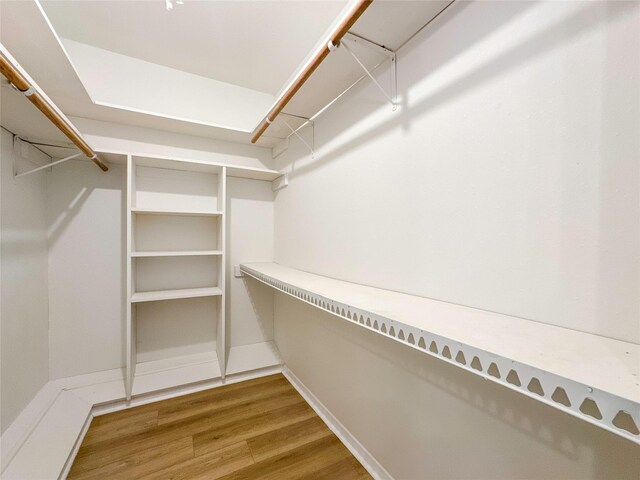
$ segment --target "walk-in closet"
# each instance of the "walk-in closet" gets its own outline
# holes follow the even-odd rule
[[[633,0],[0,0],[0,477],[4,480],[251,480],[640,480],[640,2]]]

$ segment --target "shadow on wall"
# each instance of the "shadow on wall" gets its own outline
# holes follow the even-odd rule
[[[90,287],[96,302],[105,302],[101,305],[94,303],[94,311],[83,314],[85,322],[105,314],[104,305],[117,306],[120,313],[110,312],[108,321],[121,338],[121,345],[125,345],[126,331],[125,325],[126,317],[126,234],[126,182],[125,167],[111,164],[108,172],[102,172],[90,162],[71,160],[63,165],[57,166],[48,175],[48,202],[47,206],[49,262],[51,281],[67,289]],[[72,300],[75,304],[75,297],[71,296],[52,302],[50,313],[54,323],[53,328],[59,339],[65,338],[74,342],[74,335],[82,333],[86,325],[77,325],[75,329],[68,329],[58,326],[57,321],[77,321],[59,317],[58,308],[65,309],[64,304]],[[87,302],[79,301],[71,310],[82,307]],[[124,365],[125,353],[118,351],[121,358],[120,364]],[[68,354],[54,349],[55,356]],[[74,276],[64,272],[75,272]],[[108,368],[115,367],[111,363]],[[116,315],[120,318],[110,318]]]
[[[612,317],[631,319],[635,328],[634,337],[621,340],[640,343],[640,266],[640,255],[630,259],[624,252],[637,251],[640,244],[640,214],[631,216],[620,213],[628,211],[629,205],[640,206],[640,90],[633,79],[640,77],[638,61],[625,65],[626,69],[635,68],[635,75],[626,74],[617,76],[615,85],[608,78],[603,78],[601,83],[606,90],[601,107],[605,119],[620,117],[621,112],[634,113],[624,118],[630,119],[636,130],[632,148],[621,146],[620,126],[614,122],[603,122],[600,141],[601,168],[597,176],[599,183],[598,189],[600,197],[599,208],[598,245],[602,246],[599,250],[597,269],[598,275],[597,295],[594,299],[597,318],[607,319]],[[605,70],[611,70],[616,66],[612,59],[620,53],[614,52],[611,43],[606,42]],[[640,50],[640,25],[636,26],[633,43],[626,45],[630,52],[635,52],[636,59]],[[617,2],[605,2],[609,17],[614,18],[625,8]],[[567,243],[562,246],[569,253],[575,245]],[[637,299],[632,307],[625,299]],[[566,183],[575,182],[574,178],[566,176]],[[635,8],[640,9],[640,3],[634,1]],[[634,158],[627,158],[631,151]],[[621,179],[630,179],[622,184]],[[602,208],[606,201],[608,208]]]
[[[476,68],[463,77],[418,102],[409,105],[408,98],[411,85],[402,83],[405,79],[402,75],[402,60],[416,45],[415,41],[409,43],[399,54],[398,65],[400,107],[392,117],[361,134],[352,138],[333,150],[317,154],[314,161],[296,167],[291,177],[302,175],[344,155],[349,151],[369,142],[397,127],[402,127],[406,132],[411,129],[412,120],[452,100],[460,99],[465,94],[521,65],[545,54],[588,31],[596,23],[603,20],[596,14],[603,6],[598,2],[586,2],[583,8],[571,16],[560,21],[519,44],[515,44],[489,62]],[[495,2],[498,6],[484,21],[474,23],[475,30],[465,31],[465,36],[456,42],[438,45],[438,49],[422,64],[413,64],[414,71],[410,76],[420,82],[449,61],[512,20],[522,15],[537,2]],[[357,109],[342,108],[343,122],[323,122],[321,138],[332,139],[340,134],[345,125],[355,124],[381,107],[386,102],[379,96],[379,102],[366,104],[360,103]],[[416,38],[423,41],[434,35],[464,9],[468,7],[468,2],[456,2],[444,12]],[[608,2],[607,22],[623,15],[636,7],[633,2]],[[361,83],[353,92],[361,91],[370,85]],[[316,145],[317,152],[322,146]]]
[[[450,259],[450,277],[465,284],[459,294],[450,289],[434,287],[434,282],[414,283],[410,290],[398,281],[372,278],[374,285],[604,335],[625,341],[640,342],[640,301],[637,294],[640,284],[640,218],[639,214],[640,136],[634,133],[640,124],[640,95],[637,87],[640,32],[626,18],[638,19],[639,2],[455,2],[399,53],[399,87],[403,106],[394,113],[367,79],[316,124],[317,154],[313,161],[298,142],[286,159],[291,178],[309,176],[309,185],[331,188],[331,176],[322,175],[322,169],[337,175],[351,165],[366,165],[359,157],[379,149],[388,157],[372,158],[372,170],[384,162],[386,172],[400,171],[375,195],[388,197],[394,205],[393,190],[407,192],[408,172],[432,176],[430,186],[439,183],[444,187],[420,198],[437,198],[428,216],[418,204],[400,208],[397,213],[436,233],[425,239],[424,269],[433,258]],[[468,138],[475,130],[469,121],[443,126],[442,141],[433,149],[425,138],[439,136],[439,131],[414,131],[447,109],[445,118],[454,120],[452,113],[482,119],[477,107],[492,108],[492,98],[470,98],[473,92],[504,92],[508,102],[519,92],[509,92],[511,76],[529,81],[532,87],[508,105],[519,111],[491,110],[486,121],[523,126],[514,142],[504,141],[504,132],[491,132],[485,124],[476,138]],[[453,80],[442,80],[448,63],[480,50],[487,43],[493,56],[485,61],[471,59]],[[499,46],[490,37],[531,18],[537,28]],[[444,226],[462,234],[485,231],[482,242],[448,244],[438,228]],[[346,221],[341,212],[356,213],[368,196],[358,192],[359,185],[354,180],[354,203],[333,214],[338,229]],[[521,195],[501,197],[522,202],[498,204],[500,181],[525,185]],[[528,231],[519,231],[497,213],[501,207],[512,218],[523,218]],[[482,282],[490,258],[498,267],[492,282]],[[348,255],[361,244],[357,239],[347,239],[340,253]],[[446,158],[447,151],[458,153],[457,142],[471,146],[461,158]],[[384,260],[401,266],[402,255],[384,252]],[[486,203],[469,201],[448,206],[447,201],[475,196]],[[371,191],[378,176],[364,172],[364,183]],[[512,251],[497,252],[499,246],[510,245],[505,232],[515,236]],[[554,89],[552,108],[544,101],[546,88]],[[477,224],[440,220],[446,215],[454,219],[478,220]],[[293,198],[296,186],[295,181],[281,194]],[[533,85],[539,74],[549,74],[548,82]],[[480,4],[485,14],[477,21],[472,16]],[[550,123],[541,127],[528,120],[546,118]],[[488,177],[472,177],[481,164]],[[355,260],[372,262],[368,250]],[[377,142],[386,135],[398,144]],[[485,209],[475,216],[474,209],[496,206],[496,211]],[[528,279],[512,266],[522,264]],[[531,258],[537,258],[539,268],[531,269]],[[364,223],[353,222],[356,234]],[[366,282],[351,273],[350,281]],[[553,71],[561,60],[569,65]],[[405,156],[391,156],[395,147]],[[581,83],[578,75],[594,76]],[[398,135],[413,130],[411,138]],[[329,233],[324,237],[338,245]],[[487,157],[498,152],[502,158]],[[399,238],[389,233],[382,238]]]
[[[246,245],[256,242],[265,243],[257,237],[253,226],[260,221],[252,217],[256,212],[253,208],[247,209],[248,204],[254,207],[264,204],[272,205],[274,200],[274,194],[269,185],[265,186],[265,181],[228,177],[226,205],[227,213],[226,249],[227,292],[225,292],[227,303],[226,315],[227,319],[226,337],[227,347],[238,346],[232,343],[232,334],[237,327],[236,333],[247,328],[247,322],[252,322],[254,332],[259,327],[260,334],[252,337],[269,340],[273,339],[273,294],[270,287],[264,285],[247,277],[236,278],[233,271],[235,262],[272,261],[272,251],[267,258],[264,251],[256,258],[242,258],[247,254]],[[243,306],[247,305],[244,300],[243,288],[245,290],[256,320],[253,322],[250,315],[244,318],[237,317],[247,314],[248,310],[243,310]],[[256,255],[254,248],[249,248],[250,255]],[[233,290],[235,301],[231,302],[231,294]],[[235,314],[236,322],[230,320]],[[243,336],[241,332],[236,339]],[[269,228],[273,228],[273,224],[269,224]]]
[[[258,321],[261,332],[263,337],[268,339],[273,337],[273,326],[270,331],[265,328],[266,323],[273,324],[273,318],[271,315],[267,318],[263,313],[268,310],[264,307],[269,307],[268,311],[272,312],[273,306],[273,293],[272,288],[250,277],[246,276],[243,279],[243,283],[247,291],[251,305]]]
[[[509,458],[494,459],[490,467],[502,472],[505,479],[518,470],[523,474],[515,478],[540,478],[541,471],[555,473],[555,478],[635,479],[640,468],[639,447],[632,442],[537,401],[387,338],[352,324],[281,293],[276,293],[277,322],[287,322],[282,334],[277,337],[286,364],[310,389],[322,377],[320,384],[331,385],[333,393],[313,391],[355,435],[363,434],[370,442],[364,444],[380,461],[386,454],[396,459],[395,453],[386,451],[399,434],[407,448],[401,461],[411,465],[426,463],[432,465],[431,475],[440,478],[443,458],[451,458],[453,451],[459,452],[465,465],[450,467],[445,478],[460,478],[470,462],[486,462],[486,457],[480,461],[478,455],[499,454]],[[539,458],[540,466],[530,469],[519,461],[520,455],[530,454],[523,437],[535,442],[549,452],[549,458]],[[517,434],[506,437],[500,429],[492,426],[496,421]],[[487,478],[487,472],[478,463],[477,478]],[[368,418],[372,404],[380,414],[380,418]],[[385,428],[385,422],[392,422],[393,428],[385,434],[378,429]],[[370,407],[360,409],[351,404],[366,401]],[[559,455],[565,459],[557,471],[554,465]],[[506,451],[506,444],[516,441],[512,451]],[[407,382],[405,372],[419,381]],[[387,409],[395,410],[388,420],[385,416]],[[380,439],[376,445],[371,446],[371,438]],[[326,349],[327,342],[332,345],[331,354]],[[421,455],[421,459],[411,458],[415,453]],[[480,437],[485,444],[477,445]],[[525,462],[537,462],[529,457]]]

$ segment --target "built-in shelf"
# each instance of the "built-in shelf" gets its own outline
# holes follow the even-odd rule
[[[244,273],[274,288],[348,321],[519,392],[640,444],[640,345],[542,323],[405,294],[337,280],[270,263],[241,264]]]
[[[145,257],[165,257],[188,256],[217,256],[222,255],[222,250],[196,250],[190,251],[142,251],[132,252],[130,256],[138,258]]]
[[[166,300],[192,298],[214,296],[221,296],[223,292],[221,288],[217,287],[207,287],[203,288],[194,288],[184,289],[166,290],[143,292],[136,292],[131,297],[131,302],[135,303]]]
[[[211,216],[215,217],[224,215],[222,211],[199,211],[158,209],[142,208],[131,208],[132,213],[139,215],[161,215],[168,216],[172,215],[193,216]]]
[[[165,157],[159,156],[149,157],[139,156],[135,155],[135,160],[138,165],[185,171],[192,171],[208,173],[220,171],[225,166],[229,177],[235,177],[259,180],[272,181],[283,175],[282,173],[275,170],[270,169],[233,165],[228,165],[199,160],[189,159],[180,159],[173,157]],[[112,152],[116,154],[121,152]]]
[[[274,366],[281,365],[282,361],[277,348],[273,341],[240,346],[232,347],[229,350],[226,372],[229,376],[238,373],[248,372]]]

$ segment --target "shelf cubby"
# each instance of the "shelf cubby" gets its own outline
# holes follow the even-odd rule
[[[132,254],[160,252],[223,251],[219,243],[219,231],[224,222],[223,217],[218,215],[159,215],[134,215],[131,220],[132,226]]]

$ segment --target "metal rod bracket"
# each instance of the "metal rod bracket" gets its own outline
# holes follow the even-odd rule
[[[296,136],[310,151],[311,153],[311,158],[314,159],[314,147],[302,138],[298,132],[299,129],[295,129],[290,126],[288,122],[282,118],[282,116],[277,117],[288,127],[291,132],[291,134]],[[312,139],[312,143],[314,143],[313,140],[313,136]]]
[[[344,43],[344,48],[352,57],[356,63],[360,66],[367,76],[371,79],[391,105],[394,112],[397,108],[397,78],[396,57],[395,52],[392,52],[391,59],[392,64],[391,73],[392,78],[391,79],[392,92],[390,96],[375,78],[374,78],[372,74],[352,50]]]
[[[76,153],[76,154],[66,157],[62,159],[42,166],[19,174],[14,174],[14,178],[25,176],[54,166],[70,160],[82,155],[82,153]]]

